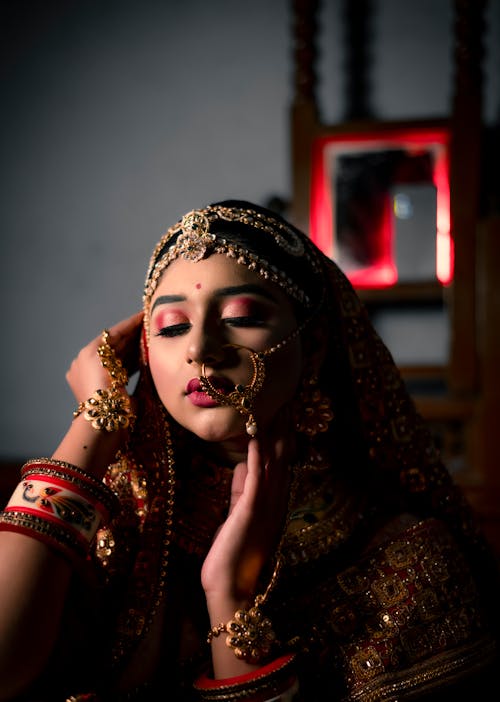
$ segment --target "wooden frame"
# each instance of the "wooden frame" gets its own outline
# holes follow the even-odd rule
[[[482,160],[482,147],[485,130],[482,121],[482,34],[484,23],[485,0],[454,0],[454,51],[453,100],[443,124],[449,132],[450,218],[454,252],[454,281],[440,292],[433,286],[394,286],[387,290],[359,290],[360,297],[368,304],[434,299],[441,294],[449,312],[451,333],[449,360],[445,368],[431,369],[431,373],[444,376],[447,392],[440,397],[415,396],[415,401],[424,418],[440,433],[444,450],[451,446],[450,467],[455,457],[456,478],[463,486],[482,519],[486,531],[500,556],[500,445],[495,429],[500,423],[500,288],[494,262],[500,260],[500,221],[498,216],[480,210],[481,192],[487,187],[490,193],[500,187],[496,173],[494,185],[485,182]],[[319,3],[315,0],[292,0],[294,43],[294,95],[290,115],[292,193],[289,218],[301,229],[311,233],[311,192],[314,168],[315,145],[329,139],[338,139],[345,135],[406,129],[409,123],[387,122],[377,120],[353,102],[347,109],[348,120],[338,124],[322,123],[316,97],[317,79],[316,70]],[[367,37],[361,31],[350,28],[346,32],[350,38],[360,37],[357,60],[352,60],[356,45],[349,44],[350,60],[345,63],[358,72],[348,77],[352,83],[348,98],[367,83],[362,74],[362,60],[366,53]],[[350,22],[367,23],[363,13],[347,12]],[[433,127],[435,119],[417,121],[422,128]],[[403,369],[409,375],[420,375],[418,369]]]

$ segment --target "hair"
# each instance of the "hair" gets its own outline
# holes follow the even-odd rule
[[[213,203],[206,208],[189,212],[162,236],[152,255],[146,279],[144,301],[147,308],[162,272],[178,255],[196,260],[212,253],[223,253],[275,283],[285,290],[294,305],[298,319],[302,321],[320,308],[324,297],[324,278],[321,274],[323,255],[307,236],[276,213],[264,207],[242,200],[226,200]],[[198,256],[198,246],[202,247]]]

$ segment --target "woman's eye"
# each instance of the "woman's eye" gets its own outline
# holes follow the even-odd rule
[[[157,331],[157,336],[168,337],[173,337],[181,335],[188,331],[191,327],[191,323],[181,323],[162,327]]]
[[[265,321],[261,318],[256,316],[239,316],[237,317],[227,317],[223,318],[223,322],[231,326],[240,327],[261,327],[265,325]]]

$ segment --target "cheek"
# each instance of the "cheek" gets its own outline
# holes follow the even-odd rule
[[[164,403],[165,401],[165,393],[167,388],[171,385],[175,372],[168,360],[168,355],[159,352],[158,347],[153,343],[149,349],[149,366],[152,378],[158,393]]]

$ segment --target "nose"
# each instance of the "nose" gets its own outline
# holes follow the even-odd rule
[[[186,360],[188,364],[196,363],[201,368],[202,364],[209,366],[216,366],[224,358],[224,339],[218,334],[216,329],[205,327],[198,330],[192,329],[190,333],[189,343],[187,347]]]

